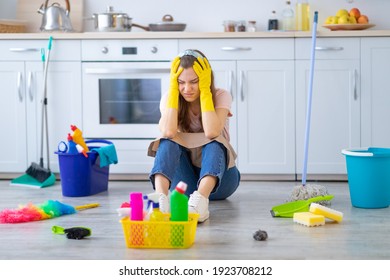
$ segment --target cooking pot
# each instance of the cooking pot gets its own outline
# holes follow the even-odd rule
[[[108,6],[106,12],[104,13],[94,14],[93,13],[92,18],[94,21],[94,25],[95,29],[102,32],[123,31],[129,31],[131,30],[132,20],[126,13],[122,13],[114,12],[114,10],[112,6]]]
[[[73,29],[69,16],[70,11],[70,7],[69,0],[65,0],[66,6],[66,10],[60,6],[60,4],[56,2],[52,4],[52,5],[48,7],[49,0],[46,0],[45,4],[41,5],[37,12],[43,15],[42,22],[40,29],[42,31],[54,31],[58,30],[65,31],[73,31]]]
[[[169,15],[165,15],[162,22],[157,23],[153,24],[149,24],[149,26],[145,26],[137,24],[132,22],[132,18],[129,17],[128,14],[115,12],[112,6],[107,6],[107,12],[98,14],[93,14],[92,19],[94,20],[94,24],[95,30],[103,32],[114,32],[131,31],[131,27],[137,27],[143,29],[147,31],[182,31],[186,28],[186,24],[176,23],[173,22],[173,17]]]

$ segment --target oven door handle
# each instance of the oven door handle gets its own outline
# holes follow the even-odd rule
[[[138,73],[169,73],[171,69],[165,68],[150,68],[146,69],[134,68],[86,68],[85,71],[86,74],[117,74]]]

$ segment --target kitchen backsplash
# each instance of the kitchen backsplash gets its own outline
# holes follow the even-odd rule
[[[142,25],[159,22],[165,14],[171,14],[176,22],[187,23],[186,31],[193,32],[214,32],[223,31],[223,26],[222,24],[224,20],[243,20],[247,21],[252,20],[256,20],[258,30],[262,31],[267,29],[267,23],[272,11],[275,10],[280,18],[281,13],[286,1],[282,0],[177,0],[134,0],[130,1],[116,0],[84,0],[84,31],[94,31],[93,25],[91,20],[86,20],[96,13],[103,13],[109,5],[114,7],[115,11],[120,12],[125,12],[132,18],[132,22]],[[390,10],[390,0],[309,0],[312,12],[315,10],[319,11],[319,26],[324,22],[326,17],[330,15],[334,15],[339,9],[344,8],[349,9],[353,7],[357,7],[370,18],[370,22],[376,25],[373,29],[390,29],[390,22],[388,19],[388,14]],[[0,0],[0,18],[15,18],[16,12],[16,0]],[[51,0],[49,4],[57,2],[64,6],[65,1],[59,0]],[[143,32],[143,30],[138,28],[132,28],[132,32]],[[82,0],[69,0],[72,7],[72,2]],[[294,6],[297,0],[291,0]],[[41,1],[45,4],[45,0]]]

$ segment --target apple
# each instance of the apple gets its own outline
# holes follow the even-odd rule
[[[329,24],[338,24],[339,19],[340,18],[336,16],[332,16],[330,20]]]
[[[368,24],[369,22],[369,20],[367,16],[366,15],[362,15],[358,18],[357,22],[360,24]]]
[[[356,24],[357,23],[357,19],[353,16],[351,16],[349,17],[350,23],[351,24]]]
[[[338,20],[338,24],[348,24],[350,23],[350,19],[349,15],[345,15],[341,16]]]
[[[341,9],[336,13],[336,17],[337,15],[340,19],[342,16],[348,15],[346,16],[349,16],[349,12],[345,9]]]
[[[349,12],[349,14],[350,16],[355,18],[357,20],[361,15],[361,13],[359,9],[357,8],[352,8]]]

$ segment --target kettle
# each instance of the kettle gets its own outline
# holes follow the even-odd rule
[[[46,0],[45,4],[41,5],[37,12],[43,15],[42,22],[40,29],[42,31],[56,31],[58,30],[68,32],[73,30],[70,18],[69,19],[70,7],[69,0],[65,0],[66,4],[66,10],[60,6],[60,4],[56,2],[52,4],[52,5],[48,7],[49,0]]]

